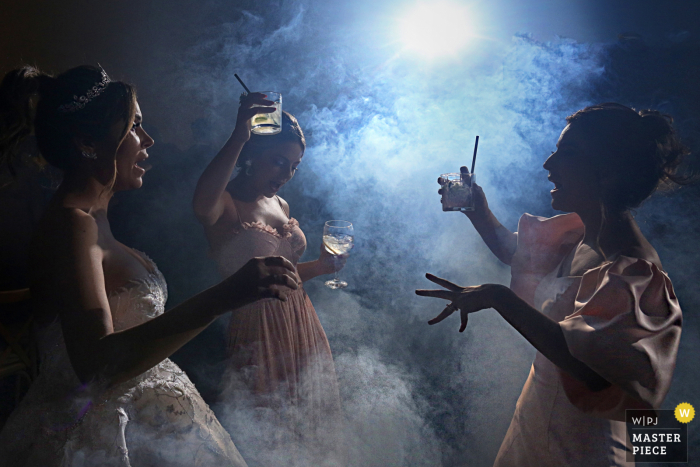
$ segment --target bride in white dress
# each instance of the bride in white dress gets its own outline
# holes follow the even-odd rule
[[[110,80],[102,69],[84,66],[72,69],[55,78],[28,67],[8,73],[0,86],[0,111],[4,118],[0,127],[0,158],[9,157],[25,136],[34,132],[43,158],[64,172],[64,180],[47,209],[34,240],[30,257],[31,285],[41,358],[40,375],[0,433],[0,466],[246,466],[231,439],[183,371],[167,358],[223,313],[264,298],[286,299],[288,291],[299,288],[292,264],[282,257],[254,258],[226,280],[164,313],[167,290],[162,274],[147,256],[120,243],[112,236],[107,218],[108,203],[115,191],[140,188],[148,149],[154,142],[141,126],[142,117],[132,86]]]

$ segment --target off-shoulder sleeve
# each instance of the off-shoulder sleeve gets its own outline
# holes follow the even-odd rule
[[[510,288],[521,298],[533,307],[534,293],[540,281],[555,268],[583,236],[584,226],[578,215],[573,213],[546,218],[523,214],[519,221],[517,235],[517,247],[511,262],[511,281]]]
[[[611,419],[624,420],[625,409],[659,408],[669,389],[675,365],[682,324],[682,314],[671,282],[667,275],[654,264],[642,259],[621,256],[614,261],[589,271],[583,276],[576,300],[574,313],[559,323],[571,353],[612,384],[608,389],[593,393],[582,383],[561,372],[564,388],[570,401],[581,410]]]

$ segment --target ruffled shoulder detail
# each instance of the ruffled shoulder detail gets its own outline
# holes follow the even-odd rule
[[[599,392],[591,392],[585,385],[562,373],[564,387],[571,402],[582,410],[610,418],[624,420],[624,410],[635,408],[659,408],[669,390],[675,365],[682,324],[682,313],[669,276],[654,264],[643,259],[621,256],[585,273],[576,298],[574,312],[559,323],[571,354],[611,383],[611,387]]]
[[[281,238],[289,238],[292,234],[291,230],[299,225],[296,219],[291,218],[286,224],[282,226],[282,234],[275,228],[269,225],[263,223],[259,221],[255,222],[245,222],[240,225],[245,230],[256,230],[268,233],[276,237]],[[235,231],[236,235],[240,231]]]
[[[299,225],[298,221],[294,218],[290,218],[288,222],[288,223],[283,226],[283,231],[288,232],[295,228],[295,227],[299,227]]]
[[[584,226],[579,216],[574,213],[547,218],[523,214],[519,221],[517,235],[517,248],[511,262],[511,281],[510,288],[525,301],[533,305],[535,291],[540,281],[555,268],[581,239],[584,233]]]

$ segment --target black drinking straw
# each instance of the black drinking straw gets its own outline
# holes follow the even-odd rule
[[[234,76],[239,82],[248,94],[252,93],[238,75],[234,73]]]
[[[479,136],[477,135],[476,137],[474,150],[473,154],[473,158],[471,167],[471,171],[472,175],[474,173],[476,157],[477,155],[478,144],[479,140]]]

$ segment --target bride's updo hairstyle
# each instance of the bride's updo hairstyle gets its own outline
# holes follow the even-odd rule
[[[672,125],[673,121],[672,117],[654,110],[642,110],[638,112],[628,107],[615,103],[605,103],[583,108],[566,119],[572,128],[583,130],[587,143],[591,145],[590,157],[601,182],[601,197],[605,210],[609,212],[620,212],[636,208],[658,188],[687,183],[690,179],[677,173],[678,166],[689,152],[688,148],[681,143]]]
[[[73,171],[85,158],[81,154],[78,144],[108,143],[114,149],[113,160],[120,143],[128,133],[135,114],[136,92],[131,85],[118,81],[109,81],[102,69],[90,66],[80,66],[69,70],[55,77],[41,72],[35,68],[27,66],[7,73],[0,84],[0,160],[4,163],[9,163],[27,137],[34,134],[40,155],[52,165],[64,171]],[[108,141],[114,130],[115,125],[119,125],[119,132],[114,141]],[[80,99],[88,95],[87,102]]]
[[[290,112],[282,111],[282,127],[280,133],[273,135],[260,135],[253,133],[242,149],[236,165],[239,169],[249,166],[256,155],[265,150],[280,144],[288,142],[296,142],[302,147],[302,154],[306,148],[306,142],[304,134],[296,118]]]

